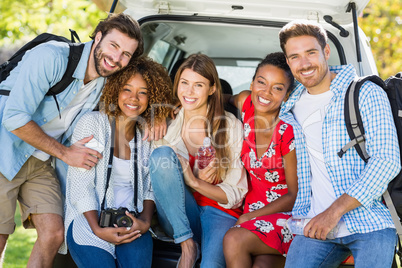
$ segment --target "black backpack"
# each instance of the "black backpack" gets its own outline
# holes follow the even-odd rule
[[[402,73],[399,73],[394,76],[389,77],[385,82],[379,77],[377,75],[373,75],[357,78],[349,85],[345,97],[345,103],[344,114],[346,127],[351,141],[342,148],[338,153],[340,158],[349,149],[354,146],[361,159],[367,162],[370,157],[367,152],[365,146],[365,133],[359,107],[358,100],[360,88],[365,81],[371,81],[383,88],[387,95],[391,108],[396,128],[400,150],[400,156],[402,162]],[[391,213],[396,228],[401,242],[402,238],[402,226],[400,220],[402,217],[402,171],[388,184],[388,189],[383,195],[384,200]],[[400,247],[398,254],[402,260],[402,253]]]
[[[18,64],[27,51],[35,47],[40,44],[50,41],[59,41],[68,43],[70,50],[68,60],[67,68],[62,78],[59,82],[49,89],[46,95],[49,96],[53,96],[56,102],[57,108],[60,114],[59,106],[55,96],[63,91],[74,79],[72,76],[77,66],[82,54],[85,44],[81,43],[75,43],[75,38],[80,42],[81,42],[76,32],[70,29],[71,35],[71,41],[64,37],[51,34],[47,33],[42,33],[19,49],[9,60],[0,65],[0,83],[8,77],[10,73]],[[11,92],[8,90],[4,90],[0,90],[0,95],[4,95],[8,96]]]

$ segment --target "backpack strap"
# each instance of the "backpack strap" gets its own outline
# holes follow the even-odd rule
[[[394,223],[395,227],[398,237],[398,244],[396,248],[396,252],[399,257],[400,262],[402,262],[402,250],[401,246],[402,236],[402,225],[399,217],[391,197],[387,189],[383,194],[383,198],[388,209],[389,209],[392,219]]]
[[[383,195],[384,200],[391,214],[391,216],[395,225],[395,227],[399,236],[399,237],[402,242],[402,225],[400,221],[399,217],[392,200],[388,190],[386,190]]]
[[[71,34],[71,41],[74,43],[76,43],[75,39],[77,39],[80,44],[81,42],[81,41],[76,31],[71,29],[69,29],[69,30]]]
[[[0,90],[0,95],[9,96],[10,92],[9,90]]]
[[[56,95],[60,93],[65,89],[73,82],[75,78],[73,76],[75,69],[76,69],[82,54],[85,44],[81,43],[80,44],[74,43],[68,43],[70,48],[68,60],[67,68],[62,78],[59,82],[49,89],[47,93],[46,92],[46,96],[53,96],[54,99],[59,113],[59,117],[61,120],[61,113],[59,105],[57,100]]]
[[[83,43],[68,43],[70,48],[70,52],[69,52],[67,68],[62,78],[59,82],[49,89],[47,93],[45,94],[48,96],[54,96],[60,93],[74,80],[73,76],[75,69],[76,69],[81,57],[85,44]]]
[[[386,87],[382,79],[376,75],[371,75],[359,78],[355,78],[353,82],[349,86],[347,90],[345,95],[344,112],[345,123],[349,137],[350,137],[351,141],[341,148],[337,155],[341,158],[350,148],[354,147],[362,160],[363,160],[367,163],[370,157],[366,151],[365,140],[365,133],[361,116],[359,106],[359,94],[361,86],[367,81],[371,81],[383,88]]]

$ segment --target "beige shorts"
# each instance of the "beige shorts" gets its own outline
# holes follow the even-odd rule
[[[32,214],[43,214],[47,213],[56,214],[63,216],[63,210],[60,185],[50,159],[44,162],[34,157],[30,157],[17,174],[12,181],[7,180],[0,172],[0,234],[13,234],[15,227],[15,223],[14,218],[17,200],[19,201],[21,212],[21,220],[25,228],[35,228],[30,216]]]

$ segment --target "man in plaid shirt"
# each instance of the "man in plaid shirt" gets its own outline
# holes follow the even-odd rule
[[[356,71],[352,65],[329,67],[328,62],[330,51],[325,30],[320,25],[306,21],[293,21],[284,26],[279,34],[281,47],[287,58],[288,63],[299,84],[281,110],[280,118],[293,126],[296,144],[299,190],[292,213],[295,218],[307,218],[311,219],[304,229],[304,235],[296,236],[288,252],[286,267],[330,267],[337,267],[350,254],[354,255],[356,267],[391,267],[396,243],[396,232],[389,212],[380,199],[389,182],[400,172],[399,150],[396,132],[387,96],[383,89],[371,82],[365,82],[360,91],[359,105],[366,134],[366,147],[370,158],[367,164],[360,158],[354,148],[349,150],[341,159],[336,153],[350,141],[344,121],[344,97],[348,86],[356,76]],[[335,239],[328,239],[327,236],[333,228],[335,233]]]

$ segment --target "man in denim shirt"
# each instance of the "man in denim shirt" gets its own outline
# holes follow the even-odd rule
[[[328,67],[330,51],[325,30],[320,25],[305,21],[294,21],[283,27],[279,34],[281,47],[285,54],[291,70],[299,84],[281,110],[280,118],[293,126],[295,136],[299,186],[297,198],[292,213],[294,218],[311,218],[310,222],[304,227],[304,234],[295,237],[290,247],[286,262],[286,267],[337,267],[350,253],[354,256],[356,267],[391,267],[396,243],[396,232],[389,212],[382,202],[382,195],[388,184],[398,173],[400,169],[399,150],[396,131],[389,103],[385,91],[371,82],[365,82],[360,91],[359,105],[366,134],[367,152],[371,157],[367,164],[361,159],[353,147],[341,159],[336,153],[350,140],[346,129],[344,117],[344,97],[348,86],[356,76],[356,71],[352,65]],[[330,231],[335,228],[335,238],[326,238]]]
[[[4,250],[8,236],[15,230],[14,215],[18,198],[21,208],[24,228],[35,227],[38,235],[28,263],[28,267],[51,267],[58,249],[63,240],[64,231],[62,218],[63,212],[60,183],[51,164],[52,156],[72,166],[88,169],[94,166],[103,155],[84,146],[93,136],[87,137],[70,146],[69,141],[75,125],[82,115],[94,108],[99,100],[105,78],[127,66],[130,60],[134,60],[143,53],[143,41],[138,23],[129,16],[124,14],[110,16],[100,22],[91,36],[93,40],[86,43],[78,65],[73,75],[75,79],[64,91],[56,96],[59,107],[59,111],[53,96],[45,96],[48,90],[60,80],[64,74],[68,64],[69,47],[66,43],[52,41],[39,45],[26,53],[22,60],[5,81],[0,85],[0,89],[10,90],[10,96],[0,96],[0,160],[0,256]]]

